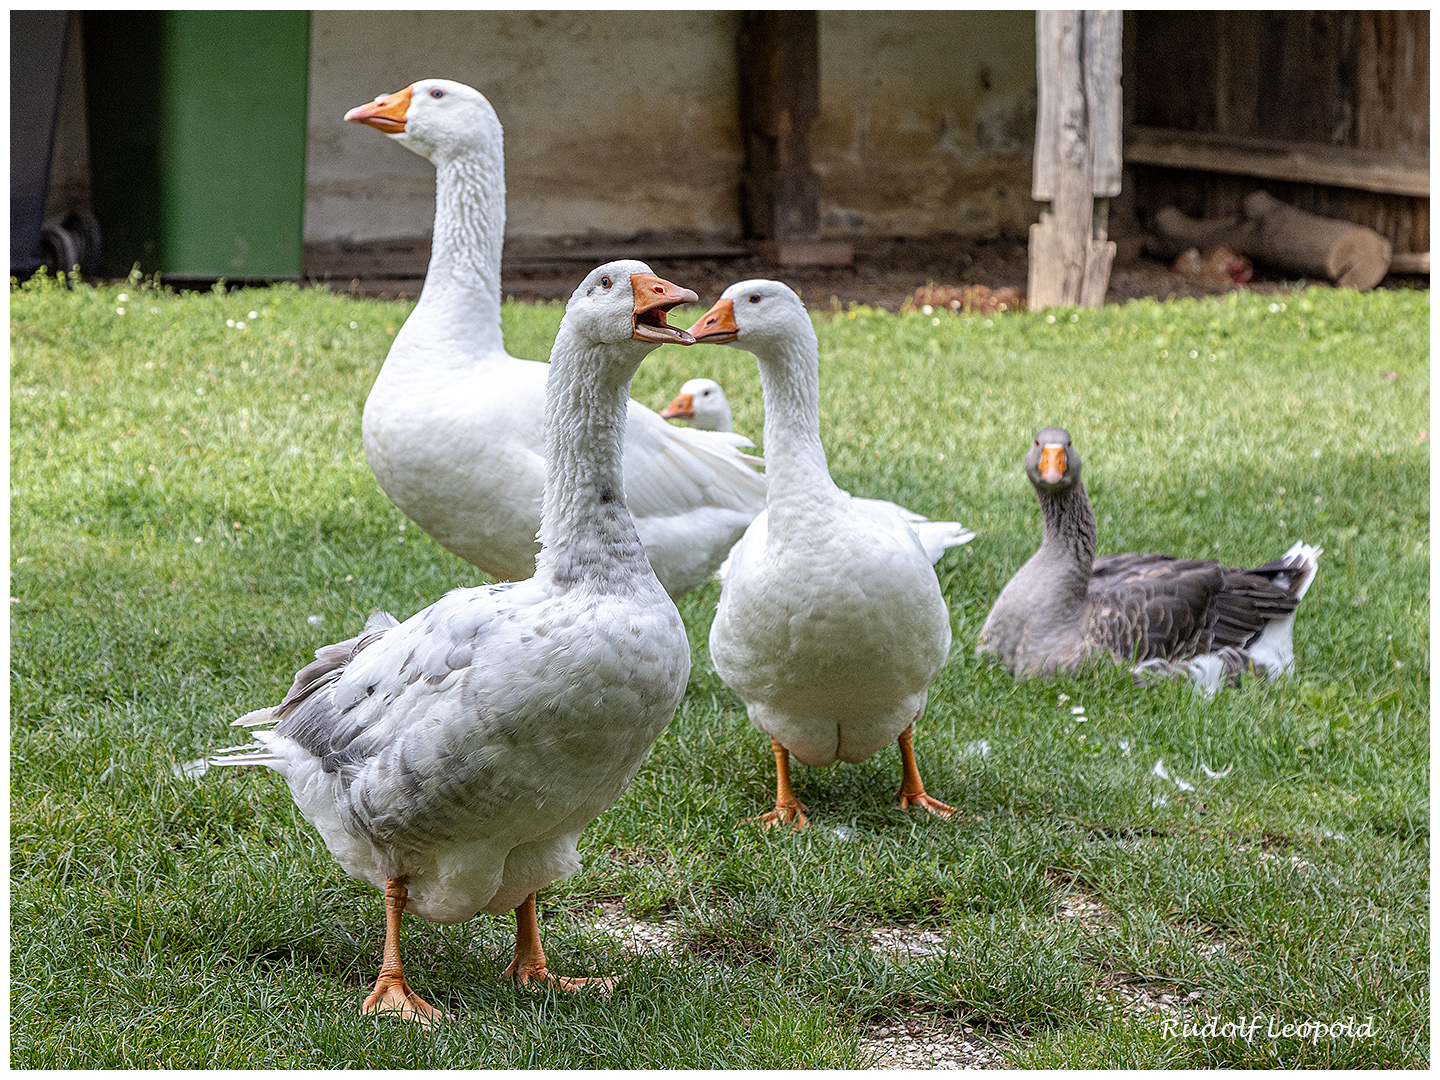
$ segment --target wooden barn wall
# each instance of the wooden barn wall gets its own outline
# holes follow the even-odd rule
[[[1125,110],[1128,124],[1393,152],[1429,159],[1429,11],[1412,11],[1134,11],[1125,13]],[[1171,203],[1192,216],[1219,217],[1237,213],[1243,196],[1259,187],[1310,212],[1365,224],[1389,238],[1397,252],[1425,252],[1430,248],[1429,199],[1150,166],[1131,166],[1137,208],[1146,223],[1160,207]]]

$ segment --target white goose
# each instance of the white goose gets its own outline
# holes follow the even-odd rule
[[[474,88],[446,80],[425,80],[346,113],[346,119],[377,128],[436,166],[436,208],[431,262],[418,303],[397,335],[364,407],[362,430],[367,459],[385,494],[442,546],[497,578],[517,581],[534,572],[545,470],[542,428],[547,364],[514,358],[504,350],[500,314],[500,268],[505,220],[503,133],[491,104]],[[741,452],[738,437],[675,428],[632,400],[625,447],[626,496],[648,558],[667,591],[676,596],[706,581],[764,503],[765,479]]]
[[[428,1024],[445,1015],[409,989],[399,955],[399,927],[402,910],[442,924],[516,910],[516,957],[505,973],[523,984],[540,980],[572,990],[587,980],[557,978],[547,971],[536,919],[535,892],[579,868],[576,843],[584,827],[618,798],[683,696],[691,659],[679,613],[650,569],[626,507],[621,459],[630,380],[644,355],[663,342],[691,343],[688,335],[665,324],[664,311],[696,296],[652,275],[644,264],[627,260],[596,268],[572,295],[553,348],[544,426],[547,469],[538,564],[529,581],[455,590],[401,624],[385,613],[373,615],[359,637],[319,649],[279,706],[250,713],[234,723],[257,730],[254,743],[220,752],[216,764],[262,764],[284,775],[297,805],[346,872],[385,891],[387,924],[383,964],[363,1012],[393,1012]]]
[[[706,378],[694,378],[683,384],[678,394],[660,414],[664,419],[689,421],[694,427],[704,430],[732,432],[732,413],[723,389],[716,381]],[[859,501],[887,507],[901,515],[917,533],[932,564],[936,563],[949,548],[967,543],[974,538],[975,533],[956,522],[935,522],[898,504],[884,500],[859,499]],[[745,446],[754,446],[747,439]]]
[[[789,755],[811,766],[864,761],[892,741],[898,741],[902,762],[901,807],[917,804],[945,817],[954,811],[925,793],[912,750],[912,726],[924,711],[929,686],[945,663],[951,640],[948,611],[927,552],[909,522],[891,506],[848,496],[830,478],[819,431],[818,343],[809,317],[796,293],[779,281],[753,280],[734,284],[690,330],[698,341],[733,344],[757,355],[765,405],[764,435],[769,483],[766,511],[757,517],[730,554],[709,641],[716,672],[745,701],[752,724],[770,735],[778,769],[776,806],[759,820],[806,826],[805,808],[794,795],[789,778]]]
[[[722,387],[714,380],[706,378],[694,378],[685,382],[676,396],[666,408],[659,414],[663,419],[688,421],[695,429],[731,433],[733,429],[732,413]]]

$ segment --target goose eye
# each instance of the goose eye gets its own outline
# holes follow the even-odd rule
[[[601,278],[601,285],[607,289],[611,288],[613,284],[612,280],[608,275]]]
[[[434,99],[440,99],[445,96],[444,91],[438,88],[430,90],[430,96]]]
[[[757,304],[761,301],[761,297],[759,293],[755,293],[750,295],[748,299],[750,303]]]

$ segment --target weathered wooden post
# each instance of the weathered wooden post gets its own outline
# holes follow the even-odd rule
[[[743,11],[736,51],[739,70],[739,109],[746,161],[741,176],[741,212],[745,234],[761,254],[783,265],[848,264],[852,261],[851,245],[819,239],[820,180],[811,163],[811,129],[819,109],[819,14],[815,11]]]
[[[1030,229],[1027,305],[1031,310],[1060,305],[1102,306],[1116,246],[1107,239],[1108,197],[1120,194],[1122,162],[1120,74],[1121,50],[1121,13],[1117,11],[1038,11],[1037,16],[1037,69],[1039,93],[1032,198],[1052,205]]]

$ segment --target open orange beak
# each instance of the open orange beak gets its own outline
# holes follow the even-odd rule
[[[665,419],[679,419],[690,420],[694,418],[693,403],[693,394],[680,393],[659,415]]]
[[[667,324],[666,315],[670,309],[680,304],[698,301],[698,294],[650,273],[639,273],[630,275],[634,299],[633,339],[659,344],[672,343],[687,345],[694,344],[695,340],[688,332]]]
[[[714,304],[710,310],[688,329],[696,342],[721,344],[733,342],[737,339],[739,331],[735,319],[733,299],[721,299]]]
[[[413,86],[408,86],[401,91],[378,97],[373,101],[350,110],[344,116],[344,120],[370,126],[387,134],[396,134],[404,132]]]
[[[1048,484],[1058,483],[1064,476],[1066,469],[1066,458],[1064,445],[1046,443],[1043,447],[1039,465],[1041,479]]]

